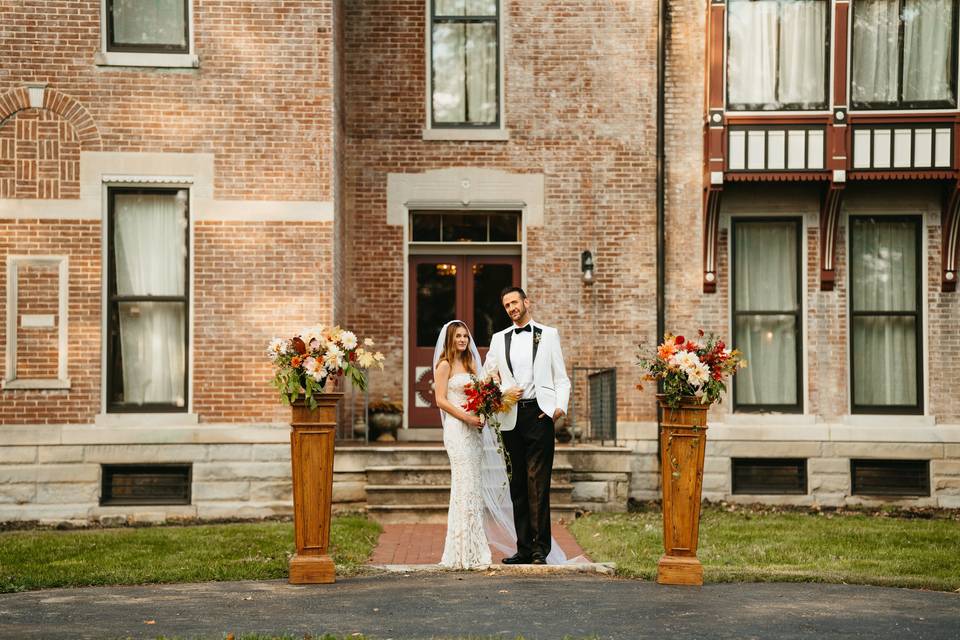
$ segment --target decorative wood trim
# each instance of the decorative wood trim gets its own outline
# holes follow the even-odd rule
[[[835,258],[838,221],[841,208],[843,191],[845,185],[841,183],[831,182],[824,195],[820,213],[820,282],[822,291],[833,291],[835,282]]]
[[[945,205],[941,213],[942,219],[941,233],[942,249],[941,292],[955,292],[957,288],[957,280],[960,272],[960,180],[953,183],[945,200]]]
[[[707,21],[707,63],[706,68],[707,76],[706,80],[707,88],[707,110],[724,109],[725,105],[724,79],[725,41],[725,3],[719,2],[713,2],[709,7],[709,15]]]
[[[848,86],[847,70],[848,60],[848,34],[849,4],[837,2],[834,6],[834,12],[832,24],[834,34],[832,52],[834,57],[833,74],[833,107],[844,107],[848,105],[848,98],[847,94]]]
[[[704,262],[703,293],[715,293],[717,280],[717,263],[720,203],[722,189],[712,186],[705,189],[704,198],[704,213],[703,258]]]

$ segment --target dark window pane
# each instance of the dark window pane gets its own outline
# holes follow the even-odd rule
[[[102,465],[102,487],[100,504],[105,505],[148,505],[171,504],[191,504],[191,465]]]
[[[488,216],[472,214],[445,214],[443,218],[443,242],[487,242],[487,230]]]
[[[852,495],[892,496],[930,496],[930,483],[929,462],[925,460],[896,460],[852,459],[851,465]]]
[[[493,333],[507,326],[510,322],[500,302],[499,294],[504,288],[513,285],[513,265],[507,264],[473,264],[474,305],[473,332],[477,347],[488,347]]]
[[[419,241],[436,242],[441,240],[441,222],[442,216],[435,214],[413,214],[412,231],[412,241]]]
[[[912,316],[854,316],[852,320],[853,330],[852,349],[854,384],[854,404],[870,406],[914,406],[918,404],[917,374],[917,350],[916,319]]]
[[[743,459],[733,458],[732,463],[732,493],[737,494],[807,494],[807,480],[806,459]]]
[[[503,213],[490,215],[490,241],[495,242],[515,242],[519,241],[519,216],[514,213]]]
[[[434,347],[442,326],[447,322],[456,318],[456,265],[444,263],[417,264],[416,287],[417,347]]]
[[[796,317],[792,315],[742,315],[735,318],[735,347],[744,353],[749,366],[739,371],[734,385],[737,403],[748,405],[798,405],[797,390],[798,365],[796,340],[797,336]]]

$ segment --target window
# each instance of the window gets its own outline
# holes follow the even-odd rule
[[[431,127],[491,127],[499,127],[499,30],[498,0],[431,0]]]
[[[802,412],[801,337],[802,317],[800,255],[801,223],[799,219],[734,219],[732,226],[732,285],[734,346],[742,352],[750,365],[739,372],[734,381],[734,408],[739,411],[769,411]]]
[[[106,0],[107,51],[122,52],[167,53],[189,53],[189,0]]]
[[[191,503],[191,487],[192,465],[165,464],[147,465],[112,465],[102,465],[102,480],[100,504],[105,506],[124,505],[174,505]]]
[[[922,413],[921,391],[920,340],[920,255],[921,221],[919,217],[883,217],[857,216],[850,219],[850,282],[852,409],[854,413]]]
[[[520,239],[520,214],[515,212],[495,212],[489,213],[475,212],[463,213],[441,212],[413,212],[411,216],[411,238],[413,242],[477,242],[518,243]]]
[[[826,109],[827,105],[828,45],[828,25],[829,3],[825,0],[728,0],[727,75],[728,108],[734,110]]]
[[[929,460],[894,460],[852,459],[851,464],[852,495],[885,496],[930,496]]]
[[[733,458],[732,463],[732,494],[765,494],[769,495],[798,494],[807,494],[807,463],[806,459],[742,458]]]
[[[187,369],[187,190],[170,190],[110,189],[109,194],[108,252],[108,325],[107,366],[108,411],[186,411]]]
[[[956,42],[957,14],[955,0],[857,0],[853,5],[853,39],[851,73],[851,95],[853,108],[924,108],[951,107],[956,105]]]

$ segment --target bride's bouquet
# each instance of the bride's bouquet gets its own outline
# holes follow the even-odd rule
[[[504,413],[510,410],[516,402],[513,395],[505,395],[496,381],[489,373],[481,377],[471,374],[471,382],[465,385],[464,390],[467,401],[463,406],[465,410],[478,416],[495,431],[497,442],[497,451],[503,457],[507,472],[508,478],[512,477],[512,471],[510,457],[503,443],[498,414]]]

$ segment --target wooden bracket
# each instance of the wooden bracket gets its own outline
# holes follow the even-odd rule
[[[957,290],[958,268],[960,264],[960,181],[953,183],[944,201],[944,207],[941,212],[942,255],[941,292],[953,292]]]
[[[840,183],[831,182],[825,193],[821,204],[819,224],[820,230],[820,287],[822,291],[833,291],[835,282],[835,259],[837,230],[842,201],[843,190],[845,185]]]
[[[704,202],[703,262],[704,266],[703,279],[703,293],[715,293],[717,282],[717,262],[720,204],[722,189],[714,186],[705,189]]]

